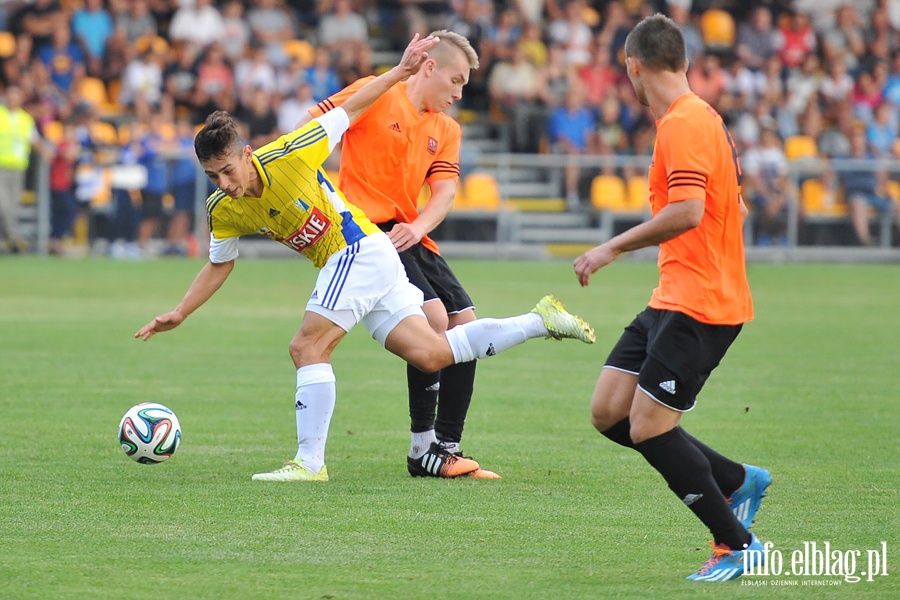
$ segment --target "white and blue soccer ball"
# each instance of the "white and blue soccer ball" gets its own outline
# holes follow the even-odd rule
[[[119,440],[124,451],[133,460],[142,464],[157,464],[165,461],[173,455],[179,446],[182,434],[179,422],[173,411],[166,406],[158,403],[147,402],[136,405],[129,409],[122,419],[119,426]]]

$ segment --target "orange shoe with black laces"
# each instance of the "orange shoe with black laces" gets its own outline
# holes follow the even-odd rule
[[[459,455],[452,454],[441,448],[438,443],[432,443],[428,451],[420,458],[408,457],[407,465],[410,475],[414,477],[429,477],[452,478],[467,475],[475,471],[479,470],[480,466],[477,462]]]
[[[466,476],[470,478],[477,479],[501,479],[501,476],[495,472],[480,468],[475,471],[470,472]],[[455,456],[462,458],[467,458],[473,460],[475,460],[470,457],[465,457],[462,452],[455,452]]]

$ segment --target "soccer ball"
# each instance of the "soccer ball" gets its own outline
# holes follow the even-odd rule
[[[132,460],[144,464],[157,464],[165,461],[175,453],[181,440],[181,430],[179,422],[173,411],[162,404],[149,402],[136,405],[129,409],[122,419],[119,426],[119,440],[124,451]]]

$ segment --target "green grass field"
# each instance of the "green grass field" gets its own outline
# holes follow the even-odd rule
[[[784,556],[784,571],[791,569],[791,553],[810,541],[843,553],[862,551],[855,572],[866,570],[866,551],[887,548],[888,576],[851,584],[838,577],[752,577],[757,586],[685,582],[709,555],[708,533],[639,455],[611,444],[589,426],[588,403],[600,366],[623,326],[644,307],[657,278],[655,264],[623,261],[595,275],[590,289],[579,289],[569,263],[451,261],[485,317],[527,312],[541,295],[552,291],[595,325],[596,345],[537,340],[481,363],[463,448],[504,478],[498,481],[411,479],[403,461],[409,441],[404,364],[356,329],[334,354],[339,395],[328,448],[329,484],[267,484],[250,481],[251,473],[275,468],[295,453],[294,370],[286,352],[317,272],[303,260],[241,261],[226,286],[179,329],[142,344],[131,337],[147,320],[176,304],[201,264],[195,261],[112,262],[6,258],[0,267],[0,598],[413,598],[783,598],[900,597],[900,415],[897,398],[900,381],[900,267],[850,265],[750,265],[757,317],[744,331],[683,422],[688,431],[739,460],[769,467],[775,480],[753,530]],[[159,466],[138,465],[125,456],[115,438],[118,421],[131,404],[159,400],[175,410],[183,427],[183,444],[173,459]]]

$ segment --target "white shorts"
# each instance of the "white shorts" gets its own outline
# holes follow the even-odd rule
[[[348,332],[357,324],[362,322],[371,335],[383,345],[388,334],[404,318],[416,314],[424,316],[422,308],[423,293],[409,282],[396,250],[386,234],[380,232],[369,236],[331,256],[321,270],[306,310],[320,314]]]

